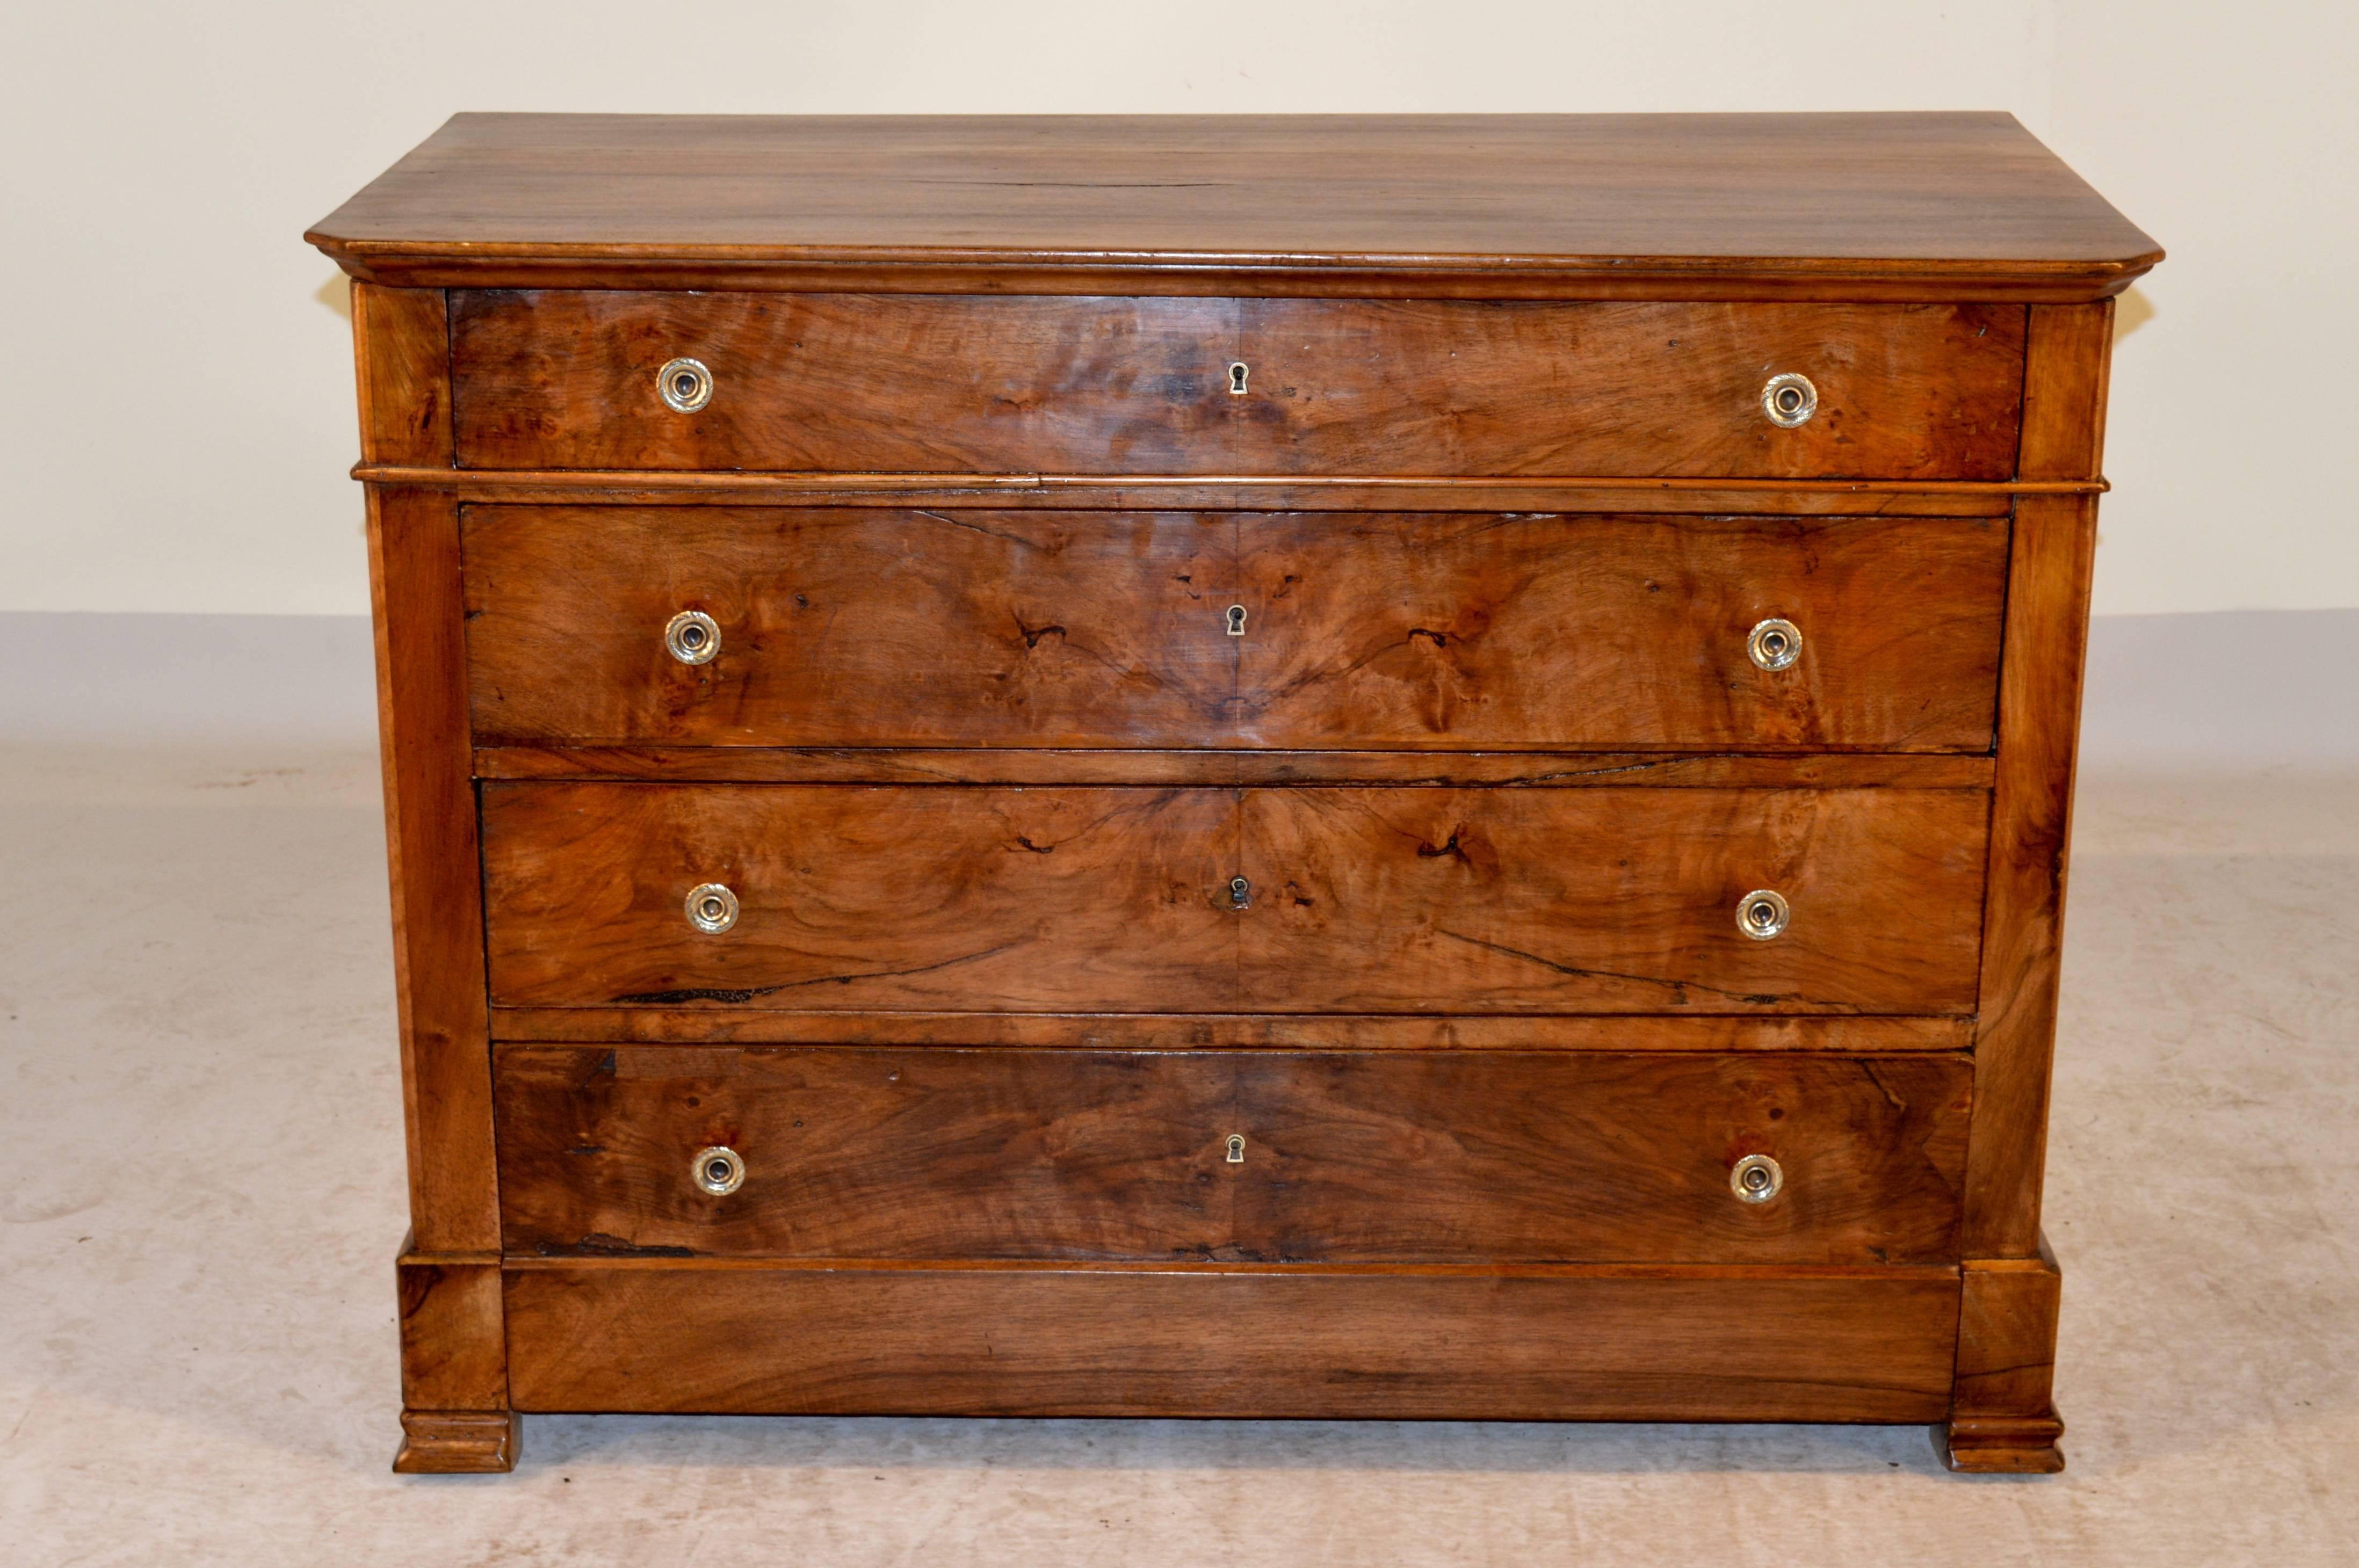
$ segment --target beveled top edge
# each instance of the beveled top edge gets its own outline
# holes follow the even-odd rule
[[[2046,297],[2112,294],[2160,259],[2161,251],[2005,113],[1868,114],[1305,116],[866,116],[458,115],[306,236],[358,276],[437,286],[902,287],[939,291],[1276,292],[1372,287],[1384,292],[1589,292],[1706,283],[1835,293],[1865,285],[1934,295],[1980,287]]]

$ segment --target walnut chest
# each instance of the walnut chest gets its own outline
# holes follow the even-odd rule
[[[1097,119],[460,116],[310,234],[353,276],[415,1227],[398,1262],[407,1471],[507,1468],[521,1411],[658,1411],[1927,1422],[1961,1469],[2057,1468],[2050,1376],[2060,1281],[2038,1222],[2066,845],[2114,296],[2159,258],[2156,248],[2005,114]]]

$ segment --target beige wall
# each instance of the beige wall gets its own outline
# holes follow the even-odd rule
[[[0,336],[0,609],[352,613],[366,607],[357,492],[341,475],[354,449],[341,282],[299,233],[456,109],[817,112],[2011,109],[2174,253],[2129,302],[2119,356],[2098,609],[2108,611],[2359,605],[2359,520],[2332,481],[2349,460],[2359,298],[2351,254],[2359,27],[2349,5],[2153,0],[1985,0],[1973,5],[1658,0],[1650,5],[1457,0],[1131,5],[1110,0],[809,5],[413,0],[400,5],[251,0],[193,6],[92,0],[13,12],[0,74],[8,231],[0,266],[10,318]]]

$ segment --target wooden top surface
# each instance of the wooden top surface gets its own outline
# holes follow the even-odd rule
[[[1132,293],[1292,293],[1554,297],[2087,298],[2117,291],[2160,258],[2158,248],[2005,113],[1651,115],[853,117],[460,114],[306,236],[358,276],[424,286],[720,287]]]

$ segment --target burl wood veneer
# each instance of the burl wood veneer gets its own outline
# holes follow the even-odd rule
[[[506,1470],[526,1411],[1935,1422],[1957,1469],[2060,1468],[2051,1387],[2060,1276],[2038,1226],[2067,836],[2113,303],[2160,252],[2004,114],[1124,119],[458,117],[309,236],[353,276],[414,1227],[398,1262],[406,1471]]]

